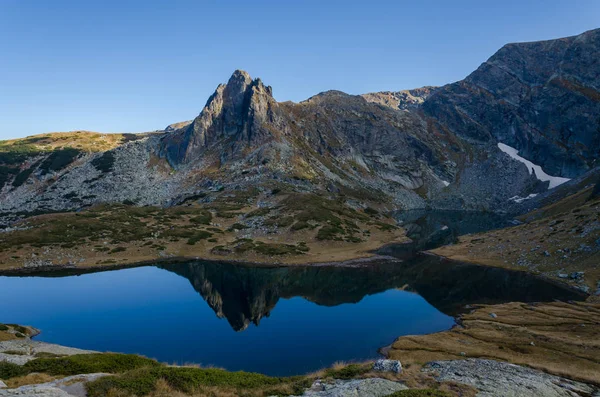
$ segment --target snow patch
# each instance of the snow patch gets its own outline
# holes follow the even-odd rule
[[[499,149],[503,152],[507,154],[512,158],[526,165],[528,169],[530,174],[534,171],[536,176],[538,180],[543,181],[549,181],[549,189],[556,187],[570,180],[569,178],[557,177],[546,174],[540,166],[535,164],[528,160],[518,155],[518,150],[507,145],[502,143],[498,143],[497,145]]]
[[[509,197],[509,201],[513,201],[517,203],[520,203],[526,200],[528,200],[537,196],[537,194],[536,193],[532,193],[526,197],[514,196],[510,198]]]

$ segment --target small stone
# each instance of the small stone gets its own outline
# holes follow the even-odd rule
[[[0,389],[5,388],[7,388],[7,386],[4,382],[0,380]]]
[[[379,359],[373,365],[373,371],[382,372],[393,372],[398,374],[402,372],[402,365],[399,360]]]
[[[464,352],[460,352],[461,357],[462,356],[466,356],[466,353]]]
[[[535,344],[532,340],[530,343],[531,346],[535,346]]]
[[[497,318],[497,315],[496,314],[492,312],[493,313],[491,313],[488,315],[492,318]]]
[[[559,272],[558,277],[561,278],[565,279],[569,277],[569,275],[565,273],[560,273]]]
[[[547,250],[542,253],[547,257],[551,256],[551,253],[550,255],[549,250],[548,252]]]

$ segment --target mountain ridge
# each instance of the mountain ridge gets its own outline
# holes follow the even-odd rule
[[[74,210],[101,203],[133,202],[139,205],[173,205],[199,193],[222,189],[235,191],[257,185],[264,187],[282,183],[294,190],[335,196],[343,194],[361,206],[371,205],[365,197],[376,196],[391,209],[432,208],[519,212],[521,207],[510,198],[524,198],[547,191],[548,185],[497,148],[498,141],[508,145],[553,176],[571,178],[579,176],[597,166],[600,149],[600,119],[593,119],[600,111],[600,65],[597,60],[600,52],[600,28],[567,38],[537,42],[506,44],[464,80],[439,87],[425,87],[408,90],[352,95],[337,91],[326,91],[301,102],[277,102],[272,95],[272,88],[241,70],[235,71],[227,83],[219,85],[198,116],[190,122],[175,123],[154,134],[139,136],[102,153],[85,150],[57,155],[60,161],[47,172],[39,166],[53,154],[31,143],[16,156],[16,145],[0,145],[0,210],[4,225],[25,214]]]

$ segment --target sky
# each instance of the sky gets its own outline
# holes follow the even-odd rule
[[[353,94],[447,84],[464,78],[506,43],[549,39],[573,35],[600,27],[600,0],[411,1],[294,0],[262,1],[182,1],[132,1],[0,0],[0,140],[54,131],[88,130],[106,132],[140,132],[161,129],[172,123],[196,117],[218,84],[226,82],[234,69],[243,69],[272,87],[276,100],[300,101],[323,91],[334,89]]]

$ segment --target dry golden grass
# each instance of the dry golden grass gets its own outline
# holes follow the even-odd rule
[[[388,354],[390,358],[402,360],[403,364],[419,366],[433,360],[457,359],[479,357],[499,360],[532,367],[557,375],[592,383],[599,384],[600,364],[600,305],[585,302],[575,303],[556,302],[540,304],[511,303],[499,305],[481,306],[473,312],[462,316],[461,324],[448,331],[427,335],[402,337],[394,342]],[[494,313],[496,317],[492,317],[489,313]]]
[[[542,274],[561,281],[576,284],[573,280],[558,277],[559,273],[569,274],[573,272],[585,271],[584,281],[591,291],[595,291],[600,280],[600,251],[597,246],[597,242],[600,237],[600,199],[589,199],[591,188],[589,188],[522,217],[530,222],[518,226],[472,235],[461,236],[457,244],[440,247],[431,252],[453,259],[486,265],[524,270]]]
[[[5,381],[6,385],[10,388],[15,388],[26,385],[38,384],[50,382],[57,379],[60,379],[61,377],[52,376],[47,374],[41,373],[32,373],[27,375],[19,377],[12,378]]]

